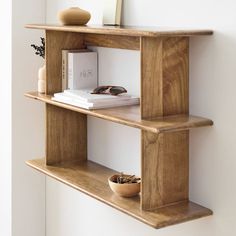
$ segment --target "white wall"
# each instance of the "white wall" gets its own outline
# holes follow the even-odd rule
[[[33,43],[40,43],[39,36],[44,36],[43,32],[29,30],[24,28],[24,24],[35,22],[45,22],[45,9],[46,5],[44,0],[25,0],[21,1],[13,0],[12,11],[12,48],[13,52],[12,57],[12,236],[42,236],[45,232],[45,177],[37,174],[30,168],[26,166],[25,161],[31,159],[44,156],[44,114],[43,104],[35,103],[23,96],[24,92],[37,90],[37,76],[38,68],[43,64],[43,60],[34,55],[34,50],[29,46]]]
[[[174,1],[168,0],[164,1],[150,0],[143,1],[139,0],[124,0],[124,10],[123,23],[129,25],[192,27],[210,28],[215,30],[214,36],[204,37],[195,37],[191,39],[190,54],[190,110],[192,114],[205,116],[213,119],[215,123],[214,128],[204,128],[191,131],[190,152],[190,199],[214,210],[214,216],[193,221],[158,230],[152,228],[126,215],[49,178],[47,180],[47,236],[74,236],[79,235],[86,236],[97,235],[128,236],[133,235],[138,236],[151,235],[167,236],[171,235],[180,236],[214,236],[235,235],[236,231],[235,221],[236,217],[236,193],[235,184],[236,174],[235,170],[236,162],[235,154],[236,150],[235,139],[236,127],[235,123],[236,117],[235,103],[236,99],[235,61],[236,49],[236,3],[232,0],[218,1],[208,0],[190,1],[184,0]],[[89,152],[89,159],[101,161],[114,169],[122,170],[126,168],[138,173],[139,169],[138,163],[140,154],[139,131],[134,129],[89,117],[89,147],[93,147]],[[100,77],[104,83],[110,79],[119,83],[123,83],[123,78],[128,80],[127,87],[131,89],[134,83],[134,93],[139,92],[138,84],[139,54],[134,52],[106,49],[99,49],[101,66]],[[56,12],[60,9],[74,5],[80,6],[92,12],[93,17],[91,22],[99,24],[102,18],[102,1],[90,0],[73,1],[57,0],[50,0],[47,4],[47,21],[51,23],[56,22]],[[100,131],[104,131],[103,136],[99,138]],[[130,141],[132,146],[128,147]]]
[[[0,30],[1,34],[0,55],[0,70],[1,74],[0,83],[0,105],[1,109],[0,124],[0,139],[1,143],[0,154],[0,187],[1,191],[0,204],[0,236],[42,236],[45,232],[45,178],[38,175],[25,165],[25,160],[31,159],[39,155],[44,155],[44,143],[43,139],[44,135],[43,126],[42,105],[32,103],[23,96],[24,92],[36,89],[38,68],[42,62],[35,56],[29,45],[33,42],[39,42],[39,37],[43,33],[35,32],[33,33],[23,28],[25,24],[31,22],[45,22],[45,1],[33,0],[21,0],[23,1],[12,0],[0,2]]]
[[[11,236],[11,170],[11,1],[5,1],[1,4],[0,13],[0,33],[1,37],[0,50],[0,75],[0,107],[1,111],[0,120],[0,141],[1,145],[0,152],[0,187],[1,191],[0,204],[0,235],[7,236]]]

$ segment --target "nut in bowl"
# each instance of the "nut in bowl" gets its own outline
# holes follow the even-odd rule
[[[112,177],[108,178],[108,182],[111,189],[114,193],[122,197],[132,197],[138,195],[140,191],[140,187],[141,179],[137,177],[134,175],[129,175],[121,173],[122,174],[118,174],[111,176]]]

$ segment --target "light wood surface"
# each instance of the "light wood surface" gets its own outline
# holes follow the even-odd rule
[[[141,42],[141,115],[142,119],[147,119],[160,116],[163,116],[163,69],[162,53],[163,49],[163,38],[152,38],[142,37]]]
[[[163,68],[162,67],[163,95],[163,116],[167,115],[188,114],[189,110],[189,38],[185,37],[175,37],[171,38],[163,38],[162,60],[162,64]]]
[[[182,28],[160,27],[148,27],[126,26],[106,26],[98,25],[76,26],[68,26],[56,25],[34,24],[29,24],[25,26],[26,28],[46,30],[59,31],[69,32],[86,33],[100,34],[115,35],[138,36],[154,37],[165,36],[184,36],[207,35],[212,35],[213,31],[212,30],[204,29],[194,29]]]
[[[142,118],[145,119],[161,116],[169,115],[186,114],[188,113],[189,105],[189,68],[188,56],[189,46],[189,41],[187,37],[159,38],[151,38],[143,37],[141,41],[141,108]]]
[[[146,131],[142,131],[142,199],[141,197],[142,208],[146,210],[151,210],[178,202],[184,201],[188,200],[188,180],[189,175],[188,170],[189,166],[188,159],[188,147],[189,137],[188,132],[183,131],[175,133],[161,134],[157,135]]]
[[[141,120],[140,107],[138,106],[133,106],[119,107],[107,109],[92,110],[88,110],[58,102],[51,100],[52,96],[48,95],[39,94],[38,92],[30,92],[25,94],[27,97],[41,101],[50,104],[63,108],[96,117],[114,122],[148,131],[156,134],[166,132],[172,132],[191,129],[194,128],[213,125],[212,120],[200,117],[195,116],[183,115],[171,116],[155,118],[148,120]]]
[[[209,30],[166,28],[146,28],[123,26],[119,27],[103,26],[79,26],[37,25],[26,25],[29,28],[46,30],[46,66],[47,72],[46,95],[30,92],[26,96],[46,103],[47,146],[46,157],[47,161],[43,160],[37,160],[26,162],[32,167],[113,207],[120,210],[153,227],[159,228],[212,214],[210,210],[188,201],[189,163],[189,129],[197,127],[214,125],[211,120],[189,115],[189,36],[210,35],[214,32]],[[140,50],[141,56],[141,105],[95,110],[88,110],[54,101],[50,95],[61,91],[61,49],[82,49],[88,45],[126,49]],[[140,197],[126,199],[115,196],[108,187],[107,177],[116,173],[103,166],[87,161],[87,130],[86,114],[99,118],[140,129],[142,130],[141,135],[142,148],[141,155],[141,192]]]
[[[84,44],[88,46],[95,46],[113,48],[125,49],[134,50],[140,50],[140,39],[139,37],[123,36],[115,35],[95,34],[85,34],[83,35],[84,39]]]
[[[50,104],[46,104],[46,163],[49,165],[53,165],[58,163],[62,163],[70,161],[82,161],[87,159],[87,119],[86,115],[72,111],[61,108]]]
[[[46,77],[46,94],[51,94],[53,93],[62,91],[62,49],[80,49],[85,48],[84,44],[83,43],[83,38],[78,35],[79,34],[69,32],[47,31],[46,32],[46,66],[47,70]]]
[[[188,70],[189,66],[188,60],[189,40],[187,37],[168,37],[154,38],[142,37],[141,42],[141,117],[144,119],[155,119],[155,117],[175,115],[184,115],[188,116],[189,102],[188,94],[189,88],[188,82],[189,76]],[[185,201],[188,199],[188,161],[189,133],[188,131],[157,135],[142,130],[142,193],[141,204],[143,209],[147,210],[151,210],[178,202]]]
[[[115,171],[89,161],[87,162],[79,162],[66,163],[62,165],[52,166],[46,166],[44,158],[37,160],[27,161],[28,165],[47,175],[80,191],[96,199],[121,211],[155,228],[160,228],[206,216],[211,215],[212,211],[194,203],[186,201],[178,204],[151,211],[142,211],[140,208],[140,201],[139,197],[127,198],[123,198],[115,195],[110,189],[108,185],[108,177],[109,177],[117,172]]]

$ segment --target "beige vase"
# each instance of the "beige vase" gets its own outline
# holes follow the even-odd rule
[[[68,9],[63,10],[58,13],[58,17],[62,24],[65,25],[83,25],[87,24],[91,17],[91,14],[88,12],[77,7],[73,7]]]
[[[38,72],[38,92],[41,93],[45,93],[46,87],[46,65],[45,65],[41,67]]]

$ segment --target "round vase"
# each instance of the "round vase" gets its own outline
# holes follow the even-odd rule
[[[45,93],[46,85],[46,65],[45,65],[41,67],[38,72],[38,92],[41,93]]]
[[[58,13],[58,17],[62,24],[65,25],[83,25],[87,24],[91,17],[91,14],[88,12],[77,7],[73,7],[68,9],[63,10]]]

